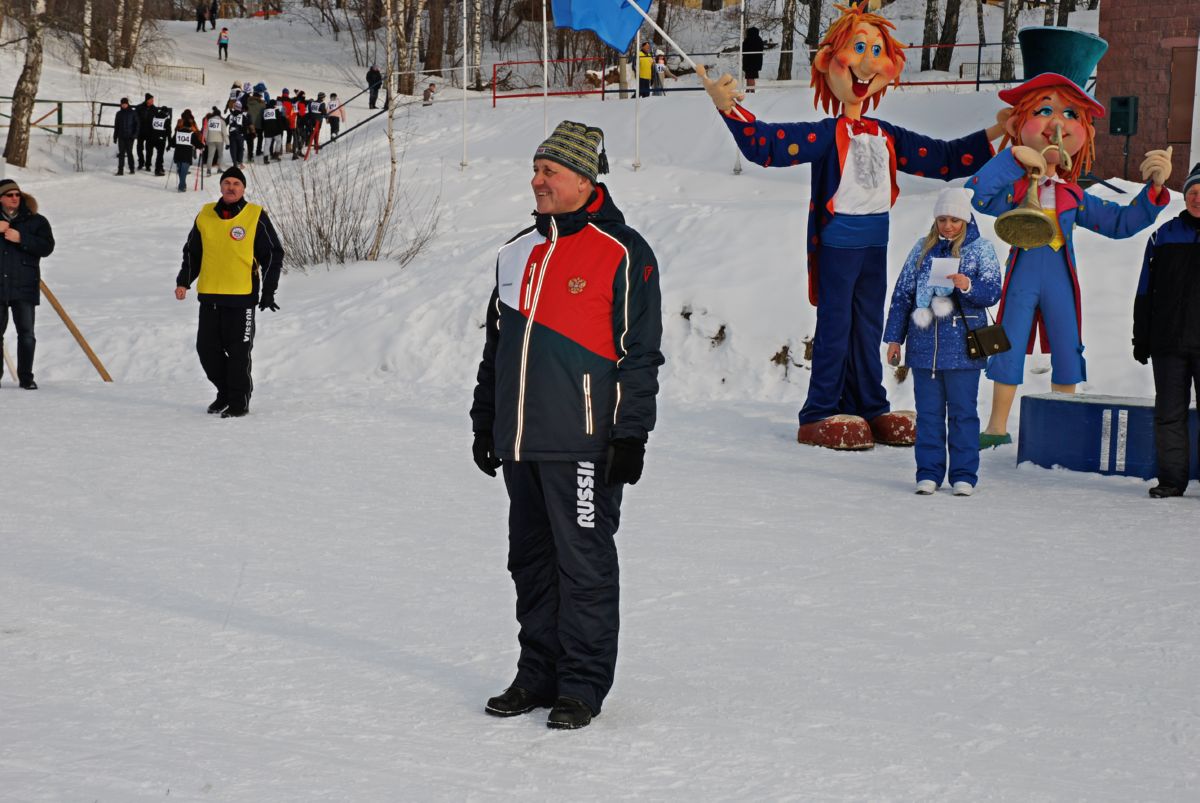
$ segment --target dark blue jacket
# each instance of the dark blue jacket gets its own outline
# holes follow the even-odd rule
[[[960,253],[959,272],[969,277],[972,286],[965,292],[954,290],[951,297],[957,298],[962,310],[961,318],[957,308],[946,317],[934,317],[928,328],[921,328],[911,320],[919,279],[929,274],[933,257],[951,257],[950,242],[940,238],[918,266],[917,261],[925,238],[919,239],[909,254],[894,289],[883,337],[885,343],[906,343],[905,363],[911,367],[935,370],[970,369],[981,370],[986,367],[986,358],[972,360],[967,354],[963,318],[971,330],[988,325],[986,308],[996,303],[1000,295],[1000,265],[993,245],[980,235],[972,215]]]
[[[46,218],[37,213],[37,201],[31,196],[24,193],[16,217],[8,224],[20,233],[21,241],[18,245],[0,236],[0,303],[24,302],[36,305],[40,303],[40,259],[48,256],[53,252],[55,244],[50,224]],[[0,220],[7,220],[1,214]]]
[[[1140,360],[1154,354],[1200,354],[1200,220],[1185,210],[1158,229],[1147,243],[1134,306],[1134,350]]]
[[[569,215],[536,215],[536,225],[521,232],[498,251],[495,286],[487,309],[485,345],[471,411],[473,431],[493,433],[498,457],[507,460],[585,461],[604,460],[611,438],[633,438],[644,442],[655,425],[662,326],[658,267],[654,254],[640,235],[628,226],[601,183],[585,206]]]
[[[118,138],[136,138],[139,131],[139,120],[137,111],[133,108],[126,108],[117,110],[114,120],[114,136]]]

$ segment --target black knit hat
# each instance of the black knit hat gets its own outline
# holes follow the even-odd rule
[[[246,187],[246,179],[244,174],[237,166],[231,166],[222,173],[221,178],[222,181],[227,178],[231,178],[239,180]]]
[[[146,94],[145,92],[144,100],[148,101],[154,98],[154,94],[148,92]]]
[[[0,179],[0,195],[13,191],[21,191],[16,181],[10,178]]]
[[[1183,187],[1183,191],[1185,195],[1189,188],[1200,183],[1200,163],[1197,163],[1186,178]]]
[[[597,180],[597,175],[608,173],[609,167],[603,143],[604,132],[599,128],[572,121],[564,121],[559,124],[551,135],[535,150],[534,159],[547,159],[563,165],[593,182]]]

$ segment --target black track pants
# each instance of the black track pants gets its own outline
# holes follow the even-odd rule
[[[613,682],[618,643],[619,617],[619,567],[614,537],[619,525],[622,486],[608,487],[603,484],[604,463],[538,462],[504,462],[503,473],[510,500],[508,568],[516,586],[520,652],[514,684],[551,700],[559,695],[580,699],[597,714]]]
[[[208,380],[216,387],[218,394],[233,408],[248,409],[253,386],[251,375],[251,353],[255,331],[255,307],[241,308],[220,306],[202,301],[200,307],[196,349]]]
[[[1158,481],[1163,485],[1184,490],[1188,485],[1190,456],[1188,429],[1188,418],[1192,387],[1200,400],[1200,355],[1153,354],[1152,363],[1156,391],[1155,404],[1155,437]],[[1200,452],[1200,442],[1195,446]]]

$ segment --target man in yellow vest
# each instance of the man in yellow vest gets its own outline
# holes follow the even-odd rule
[[[638,75],[639,97],[649,97],[651,93],[651,81],[654,70],[654,59],[651,53],[651,43],[647,41],[642,43],[638,58]]]
[[[196,348],[206,376],[217,389],[217,397],[206,411],[224,418],[246,416],[253,387],[250,358],[255,330],[255,309],[278,311],[274,298],[285,252],[265,209],[244,199],[245,176],[235,165],[221,174],[221,200],[205,205],[196,218],[183,250],[183,263],[176,282],[175,297],[183,301],[192,282],[198,279],[197,291],[200,308]]]

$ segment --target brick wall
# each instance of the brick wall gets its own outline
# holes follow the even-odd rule
[[[1113,96],[1137,96],[1139,100],[1138,134],[1130,139],[1127,179],[1140,180],[1138,168],[1146,151],[1166,147],[1172,47],[1196,47],[1200,31],[1200,1],[1165,3],[1160,0],[1102,0],[1099,7],[1099,35],[1108,41],[1110,47],[1098,66],[1095,96],[1107,109]],[[1092,171],[1101,177],[1121,176],[1124,164],[1123,149],[1126,137],[1109,135],[1107,118],[1097,121],[1096,161]],[[1167,186],[1179,189],[1193,161],[1200,161],[1200,154],[1189,154],[1190,142],[1174,143],[1172,176]],[[1176,80],[1194,80],[1194,76],[1176,76]],[[1191,126],[1200,125],[1194,118]]]

